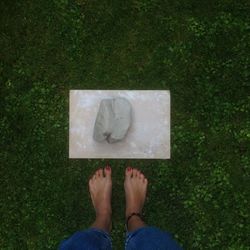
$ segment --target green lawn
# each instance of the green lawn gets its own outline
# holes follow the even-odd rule
[[[0,141],[1,145],[0,156],[0,250],[35,250],[56,249],[60,241],[77,230],[87,228],[95,217],[88,193],[87,184],[89,176],[100,166],[110,163],[113,170],[113,229],[112,233],[114,249],[123,249],[124,235],[124,206],[123,175],[125,167],[129,164],[142,170],[149,179],[149,191],[145,211],[147,223],[172,232],[185,249],[217,249],[240,250],[250,249],[250,212],[249,208],[250,180],[250,40],[250,5],[248,0],[199,1],[195,0],[127,0],[102,1],[72,0],[35,0],[19,1],[1,0],[0,5],[1,17],[0,60]],[[70,89],[169,89],[171,93],[171,160],[164,161],[160,160],[68,160],[68,109]]]

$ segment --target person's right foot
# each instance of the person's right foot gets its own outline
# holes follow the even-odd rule
[[[133,213],[141,213],[143,208],[146,197],[147,187],[148,182],[144,175],[139,171],[137,169],[133,169],[129,167],[128,167],[125,172],[125,179],[124,184],[126,200],[126,218]]]
[[[112,212],[111,209],[111,197],[112,187],[111,172],[111,168],[108,166],[103,169],[98,169],[89,181],[89,189],[91,197],[92,202],[97,216],[102,215],[108,215],[110,216]]]
[[[89,181],[89,189],[92,201],[96,214],[96,219],[94,223],[92,225],[93,228],[98,228],[108,232],[112,231],[111,230],[111,216],[112,212],[111,207],[111,195],[112,189],[111,170],[110,166],[108,166],[104,169],[98,169]]]

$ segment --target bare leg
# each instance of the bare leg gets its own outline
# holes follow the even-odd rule
[[[125,174],[125,180],[124,184],[126,199],[126,218],[133,213],[141,213],[143,208],[146,196],[147,186],[148,182],[144,175],[139,171],[137,169],[133,169],[129,167],[129,168],[126,169]],[[129,231],[133,231],[139,228],[144,227],[146,226],[144,222],[137,216],[134,216],[130,218],[128,225],[128,229]]]
[[[96,214],[96,218],[94,222],[91,227],[100,229],[110,233],[111,229],[111,213],[112,215],[111,202],[112,185],[111,174],[111,169],[110,167],[106,167],[103,171],[103,169],[98,169],[89,181],[89,189],[92,201]]]

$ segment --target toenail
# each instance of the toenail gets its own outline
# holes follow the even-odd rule
[[[128,166],[127,171],[131,171],[131,167],[129,167]]]
[[[110,166],[106,166],[106,170],[109,171],[111,170]]]

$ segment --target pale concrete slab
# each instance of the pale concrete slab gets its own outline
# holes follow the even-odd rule
[[[114,158],[153,159],[170,159],[170,91],[140,90],[70,90],[70,96],[69,119],[69,158]],[[128,99],[132,105],[133,111],[133,116],[132,124],[125,139],[116,143],[110,144],[105,141],[100,143],[93,140],[93,134],[94,125],[100,102],[104,98],[113,98],[115,97],[123,97]]]

